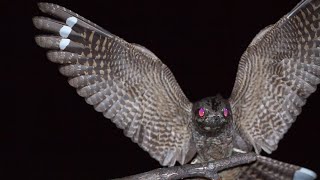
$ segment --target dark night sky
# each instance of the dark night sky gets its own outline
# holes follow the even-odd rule
[[[4,156],[4,166],[3,171],[10,173],[10,180],[22,175],[27,179],[106,179],[125,176],[142,172],[160,167],[158,163],[129,139],[110,121],[104,118],[102,114],[98,113],[76,94],[75,89],[69,86],[65,78],[57,70],[57,65],[48,61],[45,56],[45,51],[35,45],[33,37],[40,32],[33,28],[31,20],[32,16],[41,15],[36,5],[36,0],[29,1],[2,1],[7,4],[0,6],[2,23],[1,27],[4,52],[1,57],[2,70],[5,74],[2,83],[3,97],[7,108],[10,115],[5,118],[10,123],[4,127],[4,134],[0,139],[5,146],[0,150]],[[89,0],[85,1],[51,1],[74,11],[128,41],[140,44],[148,48],[158,56],[171,70],[188,98],[193,101],[220,93],[227,98],[231,92],[236,73],[239,58],[255,35],[260,29],[275,22],[294,7],[300,0],[236,1],[170,1],[148,1]],[[283,161],[303,166],[314,170],[320,175],[319,141],[320,137],[320,120],[317,116],[320,104],[320,92],[316,91],[309,99],[301,114],[279,145],[278,149],[270,157]]]

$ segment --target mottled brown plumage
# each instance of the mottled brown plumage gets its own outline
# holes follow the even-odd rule
[[[96,111],[102,112],[105,117],[111,119],[119,128],[124,129],[124,133],[145,150],[149,152],[152,157],[156,159],[163,165],[173,165],[177,161],[183,164],[190,147],[190,142],[191,132],[188,128],[188,123],[191,116],[191,109],[192,105],[184,95],[175,80],[169,69],[153,54],[142,46],[128,43],[71,11],[57,5],[46,3],[40,3],[39,6],[42,11],[50,14],[66,22],[66,23],[43,17],[35,17],[33,20],[35,25],[38,29],[45,30],[58,34],[69,33],[67,37],[50,36],[40,36],[36,37],[36,42],[42,47],[52,49],[47,55],[50,61],[62,64],[59,70],[64,75],[69,77],[69,84],[77,89],[78,94],[84,98],[88,104],[93,105]],[[78,21],[72,26],[66,25],[69,17],[75,17]],[[63,41],[66,37],[70,40],[64,49],[61,48]]]
[[[123,130],[125,135],[129,137],[143,149],[162,164],[172,166],[177,161],[183,164],[188,162],[194,157],[193,163],[219,159],[236,154],[250,151],[254,148],[258,154],[262,150],[270,153],[276,149],[279,141],[287,131],[301,112],[301,108],[306,102],[307,97],[316,90],[316,86],[320,83],[319,16],[319,6],[320,0],[304,0],[276,23],[265,28],[254,38],[241,58],[235,83],[230,99],[225,100],[218,96],[206,98],[193,104],[186,98],[168,67],[162,63],[160,59],[147,49],[137,44],[129,43],[77,14],[63,7],[48,3],[39,3],[39,7],[42,12],[53,16],[59,20],[42,17],[34,17],[33,21],[36,28],[49,32],[55,35],[41,35],[36,37],[36,43],[41,47],[51,49],[47,54],[49,60],[61,64],[60,72],[67,77],[70,85],[76,88],[79,95],[85,98],[86,102],[91,105]],[[231,169],[219,174],[225,179],[248,179],[252,178],[269,179],[295,179],[300,167],[287,164],[270,159],[259,158],[257,162],[247,166]],[[316,176],[308,171],[300,172],[313,178]]]
[[[260,152],[261,147],[266,152],[270,153],[276,149],[279,141],[291,126],[297,117],[301,112],[301,108],[306,102],[307,97],[316,90],[316,86],[320,83],[320,79],[319,35],[320,8],[319,5],[320,1],[303,1],[291,12],[286,15],[275,24],[267,27],[259,33],[247,49],[241,58],[235,84],[230,100],[234,117],[233,117],[241,132],[246,138],[255,148],[256,152]]]

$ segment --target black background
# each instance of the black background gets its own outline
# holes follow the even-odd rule
[[[32,26],[31,16],[42,15],[36,5],[37,0],[31,1],[1,1],[1,54],[0,58],[2,75],[1,82],[3,113],[2,120],[6,122],[0,137],[3,167],[0,176],[10,175],[4,179],[15,179],[22,176],[26,179],[106,179],[130,175],[160,167],[158,163],[129,139],[124,136],[122,131],[87,104],[68,84],[65,77],[59,74],[57,66],[46,59],[45,50],[36,46],[34,42],[34,35],[41,33]],[[295,6],[299,0],[237,1],[128,1],[106,0],[88,0],[84,1],[51,1],[74,11],[128,41],[140,44],[150,49],[171,69],[187,97],[192,101],[219,93],[226,97],[231,93],[239,59],[252,39],[259,30],[268,25],[274,23]],[[318,90],[309,99],[302,113],[289,131],[280,142],[279,147],[270,157],[312,169],[320,175],[319,157],[320,127],[319,118],[320,94]]]

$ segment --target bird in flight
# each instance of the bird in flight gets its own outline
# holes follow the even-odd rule
[[[264,28],[257,34],[241,57],[236,78],[232,92],[229,98],[225,99],[219,95],[208,97],[193,103],[188,100],[169,69],[156,55],[146,48],[140,45],[128,42],[75,13],[61,6],[49,3],[38,3],[39,7],[42,12],[53,17],[34,17],[33,22],[36,28],[52,34],[35,36],[36,43],[41,47],[49,49],[47,56],[50,61],[60,64],[59,71],[68,78],[69,84],[75,88],[80,96],[84,97],[86,102],[91,105],[123,130],[125,135],[130,138],[164,166],[173,166],[177,161],[179,164],[205,162],[225,158],[236,154],[254,151],[258,154],[262,151],[270,153],[276,150],[279,142],[301,112],[301,108],[305,105],[308,97],[313,93],[320,82],[320,0],[302,0],[296,7],[277,22]],[[219,174],[222,179],[316,179],[316,174],[308,169],[266,158],[252,164],[227,170]]]

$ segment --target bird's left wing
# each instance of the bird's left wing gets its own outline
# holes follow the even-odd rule
[[[34,17],[33,22],[38,29],[48,31],[57,35],[42,35],[36,37],[36,41],[39,46],[50,49],[47,55],[50,61],[62,64],[59,71],[69,78],[69,84],[77,89],[78,94],[84,98],[88,104],[93,105],[96,111],[102,112],[105,117],[110,119],[120,128],[124,130],[125,135],[129,137],[163,165],[174,165],[176,161],[184,165],[195,153],[191,140],[191,133],[189,126],[192,105],[183,93],[170,70],[149,50],[139,45],[129,43],[80,16],[63,7],[48,3],[39,3],[40,10],[63,21],[60,21],[44,17]]]
[[[306,103],[306,99],[315,91],[317,86],[320,82],[320,43],[319,39],[320,35],[320,0],[302,0],[295,8],[276,23],[262,30],[254,39],[241,58],[234,87],[230,99],[232,109],[235,122],[244,138],[255,147],[256,152],[260,152],[261,148],[266,152],[270,153],[276,149],[279,141],[287,131],[300,113],[302,106]]]

